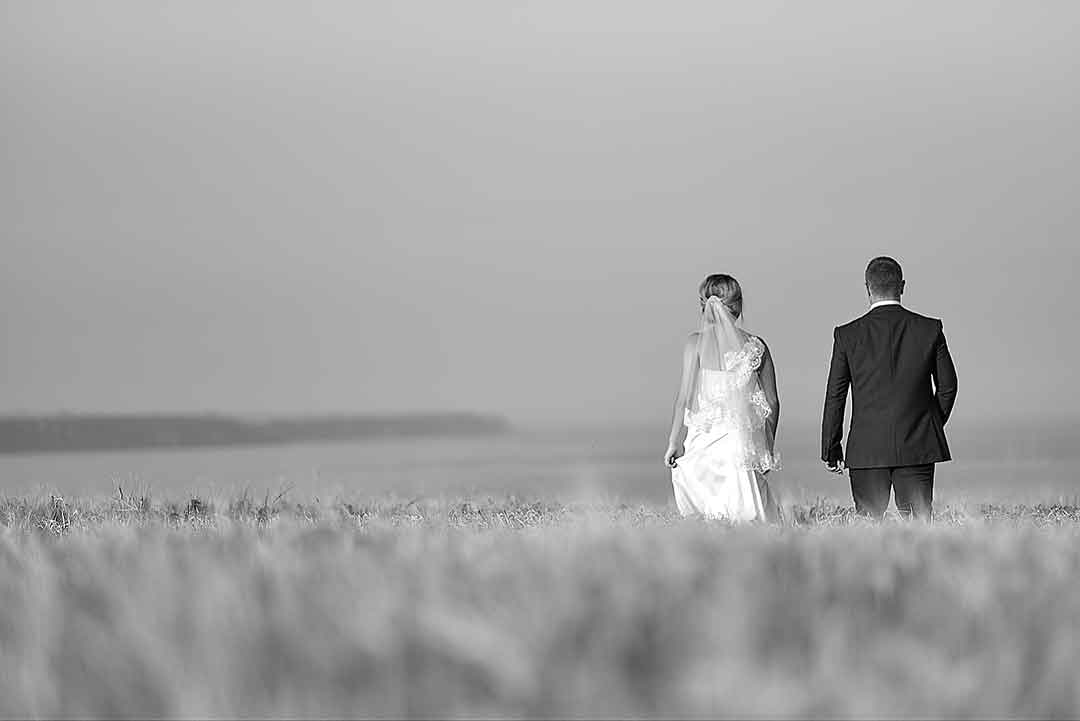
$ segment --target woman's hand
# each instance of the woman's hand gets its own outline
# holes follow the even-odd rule
[[[670,468],[676,468],[678,459],[682,457],[685,453],[685,449],[683,443],[679,442],[671,442],[669,445],[664,455],[664,464]]]

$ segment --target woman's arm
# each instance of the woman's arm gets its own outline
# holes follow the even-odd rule
[[[682,376],[675,401],[667,451],[665,451],[664,464],[670,467],[675,467],[678,458],[684,454],[683,442],[685,437],[685,412],[688,403],[697,366],[698,332],[690,334],[684,347]]]
[[[763,340],[765,350],[759,372],[760,383],[771,412],[767,421],[768,431],[767,436],[770,447],[768,449],[770,453],[774,452],[776,432],[780,415],[780,404],[777,387],[775,368],[771,352]]]

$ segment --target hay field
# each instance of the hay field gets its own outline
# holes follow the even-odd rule
[[[878,716],[1080,716],[1080,509],[1070,506],[944,508],[932,526],[891,521],[871,526],[827,505],[789,509],[786,525],[745,527],[675,517],[670,509],[499,499],[336,500],[302,505],[283,498],[167,501],[121,496],[106,500],[0,498],[0,717],[594,716]]]

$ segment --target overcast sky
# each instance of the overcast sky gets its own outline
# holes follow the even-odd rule
[[[871,256],[891,253],[905,265],[909,308],[943,319],[961,378],[956,419],[1070,411],[1079,403],[1076,271],[1080,266],[1080,6],[1073,2],[555,2],[54,2],[5,0],[0,7],[0,321],[3,329],[0,410],[298,412],[469,409],[504,412],[514,419],[667,422],[684,336],[697,322],[696,285],[707,272],[731,272],[744,283],[748,326],[772,346],[786,417],[812,421],[820,415],[832,327],[865,311],[862,271]]]

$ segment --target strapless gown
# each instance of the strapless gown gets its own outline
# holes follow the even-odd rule
[[[724,408],[718,408],[716,399],[724,398],[728,385],[740,382],[738,372],[706,369],[703,373],[695,407],[708,409],[706,413],[686,413],[687,433],[685,452],[672,470],[672,481],[677,508],[682,515],[702,515],[708,518],[735,521],[775,521],[778,516],[777,504],[762,470],[770,470],[778,462],[771,452],[764,449],[763,433],[760,429],[725,421]],[[751,353],[751,368],[744,368],[742,383],[746,383],[745,373],[756,371],[760,358]],[[766,407],[763,394],[757,399],[760,390],[755,390],[753,403]],[[762,423],[768,414],[763,410]]]

